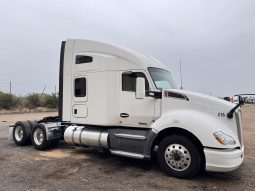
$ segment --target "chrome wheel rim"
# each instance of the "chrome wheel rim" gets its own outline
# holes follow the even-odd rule
[[[37,128],[34,132],[33,139],[34,137],[34,141],[37,145],[41,145],[44,139],[43,135],[43,131],[39,128]]]
[[[15,138],[17,141],[21,141],[23,137],[24,132],[23,131],[22,127],[21,126],[17,126],[15,130]]]
[[[165,151],[165,158],[167,165],[171,168],[176,171],[183,171],[187,169],[190,165],[191,161],[191,156],[187,148],[182,145],[178,144],[172,144],[168,146]]]

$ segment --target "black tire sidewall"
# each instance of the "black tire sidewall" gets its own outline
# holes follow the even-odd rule
[[[33,128],[37,123],[34,121],[28,121],[26,122],[30,125],[31,131]]]
[[[15,123],[13,130],[13,135],[12,133],[14,143],[17,145],[21,146],[25,146],[31,144],[30,135],[31,137],[31,130],[28,123],[23,121],[19,121]],[[23,136],[21,140],[20,141],[16,140],[15,133],[16,129],[19,125],[22,128],[23,132]]]
[[[46,131],[45,127],[41,124],[38,124],[34,126],[32,130],[31,136],[31,140],[34,147],[38,150],[44,150],[48,148],[49,146],[49,141],[47,141],[46,132]],[[38,128],[42,130],[43,134],[43,139],[42,144],[38,145],[35,143],[34,138],[34,133],[37,128],[38,130]]]
[[[189,178],[195,176],[198,172],[200,168],[201,162],[201,157],[199,152],[194,143],[187,138],[187,137],[179,135],[172,135],[166,137],[160,142],[157,153],[157,156],[159,164],[162,169],[167,175],[179,178]],[[172,144],[179,144],[184,146],[189,152],[191,157],[191,161],[190,165],[186,170],[182,171],[176,171],[170,167],[167,163],[165,159],[165,151],[167,147]]]

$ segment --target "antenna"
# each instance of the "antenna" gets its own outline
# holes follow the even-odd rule
[[[182,67],[181,63],[182,65],[181,60],[180,58],[180,72],[181,84],[180,89],[183,89],[182,78]]]

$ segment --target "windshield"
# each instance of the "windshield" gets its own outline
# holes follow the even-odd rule
[[[162,69],[154,68],[148,68],[148,70],[155,85],[157,89],[161,90],[162,89],[177,89],[177,87],[173,79],[172,74],[168,71]]]

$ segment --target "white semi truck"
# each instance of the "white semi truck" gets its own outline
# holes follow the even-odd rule
[[[38,150],[43,150],[55,146],[61,138],[67,143],[77,146],[94,147],[106,150],[115,155],[148,160],[155,154],[162,169],[168,175],[180,178],[193,177],[201,170],[224,172],[235,170],[240,166],[243,160],[244,146],[243,147],[240,104],[236,105],[232,103],[213,97],[189,91],[177,89],[170,71],[158,61],[153,58],[123,47],[87,40],[71,40],[62,41],[60,62],[59,85],[59,117],[47,117],[39,121],[18,121],[15,125],[11,125],[9,131],[14,142],[20,146],[31,144]]]

